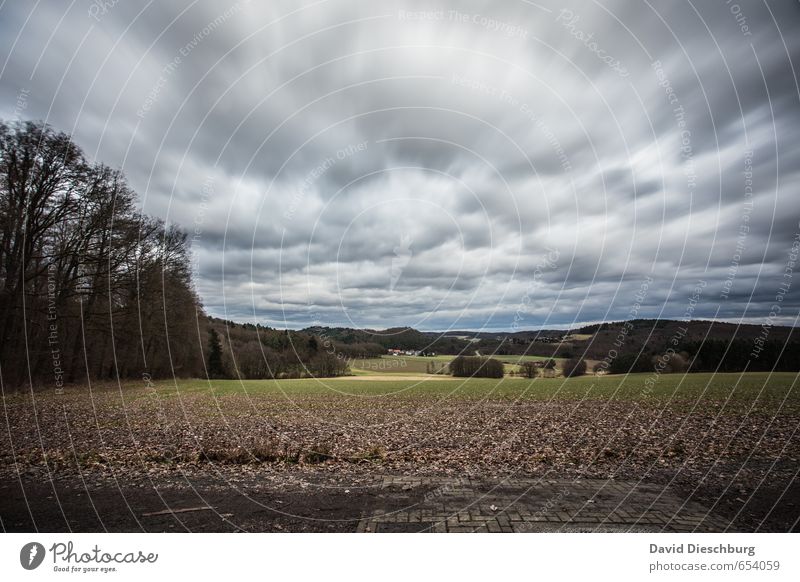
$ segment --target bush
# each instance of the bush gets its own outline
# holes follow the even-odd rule
[[[574,377],[584,375],[587,368],[585,360],[578,358],[570,358],[564,363],[563,372],[565,377]]]
[[[535,362],[529,361],[525,361],[520,364],[520,373],[525,377],[530,379],[536,377],[537,373],[537,366]]]
[[[451,361],[450,366],[451,375],[458,377],[474,377],[497,378],[502,378],[504,374],[504,370],[503,363],[494,359],[475,356],[460,356]]]

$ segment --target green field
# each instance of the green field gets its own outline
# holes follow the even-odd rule
[[[552,359],[559,362],[565,359],[563,358],[552,358],[547,356],[525,355],[509,355],[505,356],[490,356],[505,363],[516,364],[529,361],[546,361]]]
[[[547,361],[552,359],[556,364],[556,370],[560,370],[564,358],[552,358],[544,356],[526,355],[510,355],[508,356],[491,356],[494,358],[504,363],[504,370],[505,374],[516,373],[521,372],[522,369],[520,364],[524,362],[537,361]]]
[[[715,406],[725,402],[737,408],[753,405],[761,409],[797,409],[800,402],[800,391],[797,386],[798,374],[789,373],[675,374],[656,376],[652,374],[638,374],[526,380],[521,378],[487,379],[441,379],[435,378],[420,380],[405,379],[374,381],[352,378],[281,380],[184,380],[156,383],[156,391],[163,396],[205,392],[216,396],[241,395],[256,397],[263,395],[370,395],[399,394],[405,397],[446,397],[472,399],[514,399],[537,400],[566,399],[606,399],[660,403],[696,403],[713,402]]]
[[[446,355],[444,356],[433,356],[429,357],[415,356],[384,356],[379,358],[375,358],[354,360],[350,362],[350,367],[353,374],[358,375],[365,375],[382,373],[399,374],[426,374],[430,363],[434,363],[437,370],[446,366],[447,363],[452,360],[453,356]]]

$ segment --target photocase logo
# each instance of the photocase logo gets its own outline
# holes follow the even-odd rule
[[[394,257],[392,258],[390,272],[390,290],[394,291],[396,285],[403,271],[410,261],[413,254],[410,248],[412,241],[410,236],[405,234],[401,236],[399,245],[394,247]]]
[[[33,570],[40,566],[45,557],[45,549],[43,545],[37,542],[30,542],[23,546],[20,552],[20,562],[23,568],[27,570]]]

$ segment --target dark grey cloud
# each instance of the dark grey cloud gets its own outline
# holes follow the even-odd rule
[[[638,316],[682,317],[698,279],[708,282],[694,316],[756,321],[770,313],[800,226],[800,95],[795,64],[800,56],[800,7],[792,2],[740,3],[735,12],[725,0],[677,4],[621,2],[344,2],[186,2],[142,3],[85,1],[3,5],[0,21],[2,117],[45,120],[72,134],[88,155],[124,169],[147,211],[183,226],[193,239],[198,290],[211,314],[281,325],[338,324],[378,327],[406,324],[432,329],[475,328],[508,329],[516,315],[521,328],[627,318],[643,282],[652,278]],[[799,309],[797,288],[784,299],[780,322],[792,323]]]

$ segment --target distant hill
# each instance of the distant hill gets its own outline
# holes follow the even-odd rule
[[[392,349],[421,351],[446,355],[473,354],[477,351],[484,356],[528,355],[561,358],[578,358],[605,363],[609,371],[616,372],[653,370],[657,359],[674,350],[671,367],[681,366],[696,371],[702,370],[737,371],[748,365],[753,370],[800,370],[800,344],[796,339],[794,327],[743,325],[700,320],[686,321],[643,319],[588,325],[568,330],[545,330],[508,332],[478,332],[466,330],[442,332],[429,332],[403,327],[380,330],[316,326],[298,330],[282,330],[209,318],[209,325],[227,340],[223,348],[229,368],[236,368],[245,377],[295,377],[315,373],[333,375],[344,373],[349,359],[377,357]],[[265,356],[270,365],[262,364]]]
[[[655,354],[666,348],[675,337],[683,344],[713,340],[725,341],[742,340],[753,342],[764,335],[763,326],[701,320],[686,321],[645,319],[629,320],[581,326],[568,330],[545,330],[506,332],[481,332],[466,330],[431,332],[400,327],[381,330],[315,326],[303,329],[296,333],[313,335],[346,345],[362,344],[407,350],[424,350],[453,355],[473,350],[477,343],[482,354],[513,355],[531,355],[561,357],[578,356],[594,360],[604,359],[612,349],[619,353],[640,352]],[[772,326],[764,339],[782,343],[796,340],[797,334],[792,327]]]

